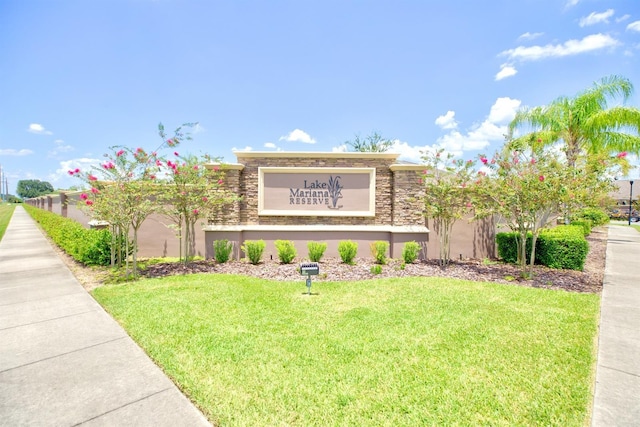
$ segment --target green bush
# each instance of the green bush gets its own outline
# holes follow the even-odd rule
[[[293,242],[289,240],[276,240],[274,243],[278,253],[278,257],[282,264],[290,264],[296,256],[297,254],[295,247]]]
[[[375,275],[381,274],[382,272],[382,267],[380,264],[376,264],[371,267],[370,272]]]
[[[246,240],[241,248],[244,253],[249,260],[254,266],[260,263],[266,245],[263,240]]]
[[[350,240],[345,241],[340,241],[338,245],[338,251],[343,263],[348,264],[353,264],[355,258],[357,254],[358,244]]]
[[[111,261],[111,234],[109,230],[105,229],[88,229],[84,227],[78,222],[68,218],[63,217],[52,212],[36,208],[25,204],[24,206],[27,211],[49,236],[53,242],[68,254],[75,260],[86,265],[109,265]]]
[[[376,264],[384,265],[387,261],[387,252],[389,248],[389,242],[385,241],[375,241],[370,244],[370,250]]]
[[[416,241],[411,241],[404,244],[402,253],[402,257],[405,263],[410,264],[416,261],[420,252],[421,247]]]
[[[589,248],[588,243],[584,236],[582,226],[559,226],[543,232],[538,240],[536,260],[542,264],[552,268],[578,270],[583,270],[586,258]]]
[[[610,219],[608,214],[604,211],[600,209],[596,208],[587,208],[583,209],[572,217],[572,222],[576,220],[590,220],[592,225],[595,227],[601,226],[608,223]]]
[[[213,246],[214,250],[214,254],[215,260],[219,263],[224,263],[228,261],[232,252],[233,248],[233,243],[228,241],[226,238],[222,240],[215,240]]]
[[[572,221],[570,225],[577,226],[581,227],[583,231],[583,235],[586,236],[591,235],[592,223],[591,221],[587,219],[582,219],[584,220],[576,220]]]
[[[499,258],[508,263],[517,263],[518,247],[518,240],[520,237],[519,233],[513,232],[501,232],[496,234],[496,240]],[[530,233],[527,237],[526,250],[526,256],[529,260],[531,252],[532,237]]]
[[[307,243],[309,257],[310,261],[315,262],[319,262],[323,256],[327,248],[327,242],[318,242],[312,241]]]

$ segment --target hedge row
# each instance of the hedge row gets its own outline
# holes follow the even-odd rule
[[[578,270],[583,270],[587,254],[589,249],[587,240],[585,238],[585,229],[584,224],[576,225],[560,226],[541,232],[537,240],[535,262],[552,268]],[[506,262],[513,263],[517,262],[517,241],[520,234],[513,232],[503,232],[496,235],[499,257]],[[531,234],[527,237],[526,250],[526,257],[530,258],[532,242]]]
[[[98,230],[84,228],[81,224],[71,219],[63,217],[54,213],[25,204],[24,207],[34,220],[38,222],[51,239],[63,250],[77,261],[87,265],[110,265],[111,259],[111,235],[110,231],[106,229]]]

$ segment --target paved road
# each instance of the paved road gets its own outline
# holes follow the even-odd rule
[[[0,243],[0,425],[5,426],[172,426],[210,426],[206,419],[119,326],[83,288],[53,250],[29,215],[19,206],[15,211],[5,235]]]

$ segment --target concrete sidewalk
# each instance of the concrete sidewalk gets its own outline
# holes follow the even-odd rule
[[[633,426],[640,426],[640,233],[628,226],[610,225],[607,248],[606,265],[601,303],[601,311],[595,392],[592,419],[592,427]]]
[[[18,205],[0,244],[0,426],[34,425],[71,426],[82,425],[155,426],[211,426],[205,418],[121,328],[82,287],[53,250],[34,222],[22,207]]]

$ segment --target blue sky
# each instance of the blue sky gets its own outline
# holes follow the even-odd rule
[[[208,153],[230,163],[237,161],[231,150],[334,151],[344,149],[343,142],[375,131],[396,141],[394,148],[404,159],[419,161],[421,150],[438,146],[465,158],[492,153],[502,145],[506,125],[519,107],[543,105],[562,95],[572,96],[606,75],[617,74],[629,78],[640,92],[640,2],[636,0],[467,0],[429,1],[273,0],[265,1],[147,0],[1,0],[0,9],[0,160],[13,195],[18,179],[48,180],[56,189],[81,184],[66,171],[100,162],[110,146],[123,145],[154,150],[160,143],[156,128],[160,121],[170,130],[186,122],[199,122],[191,141],[180,147],[181,153]],[[637,92],[626,105],[640,106],[640,96]]]

